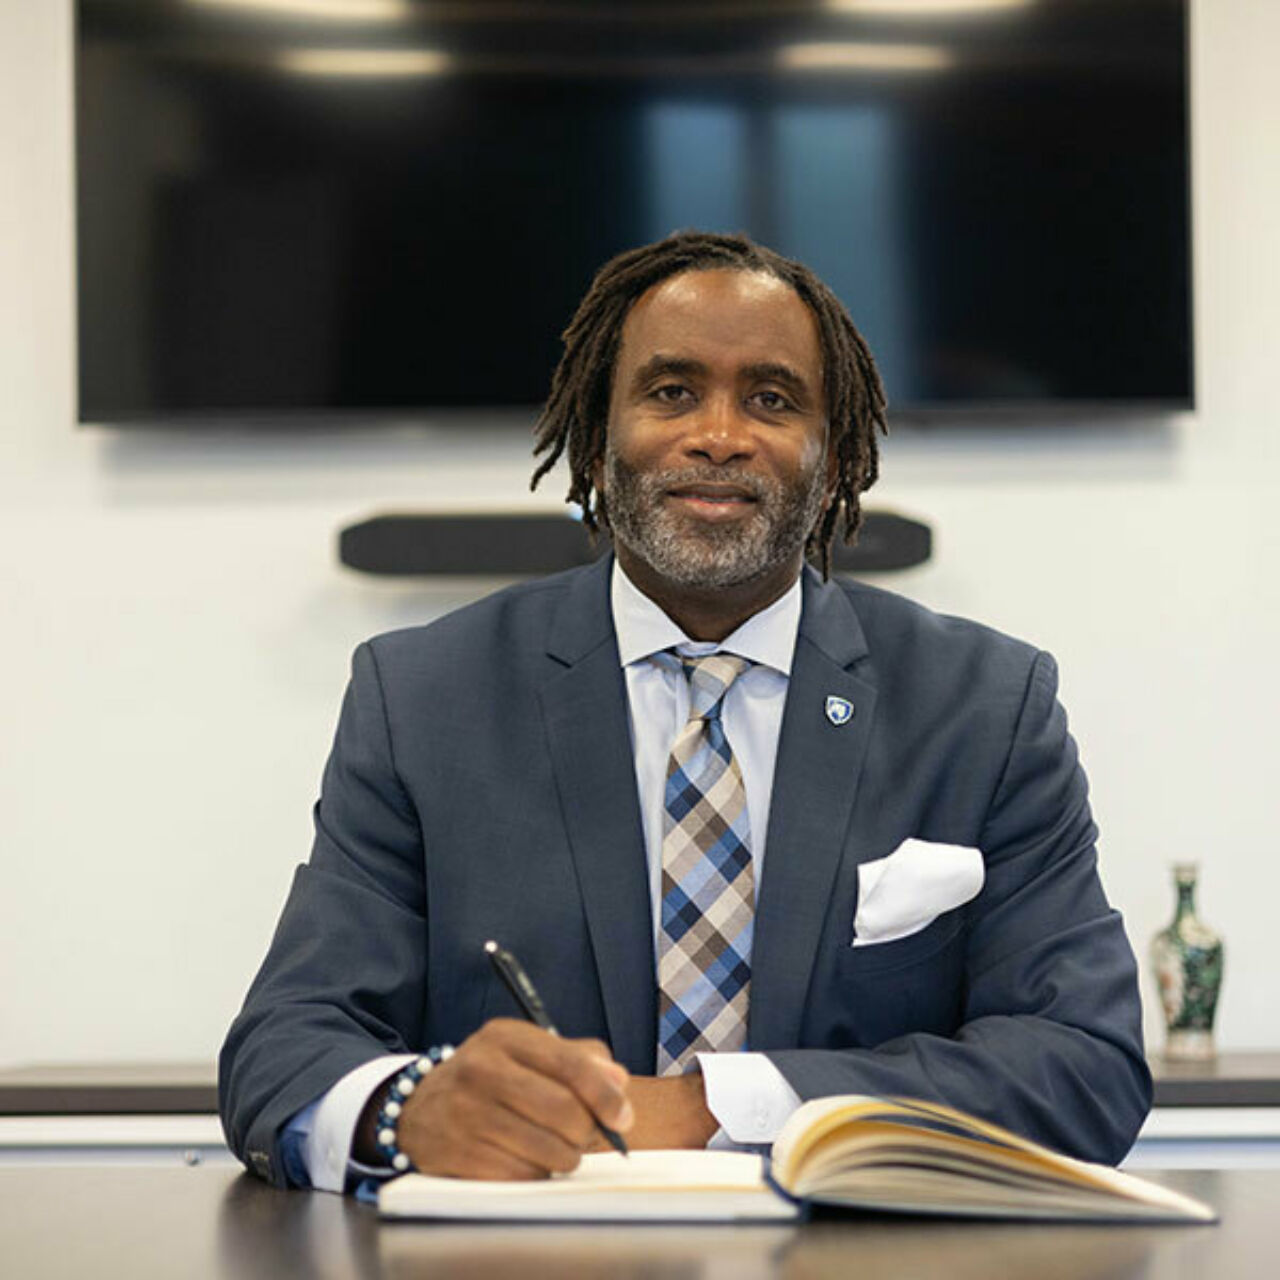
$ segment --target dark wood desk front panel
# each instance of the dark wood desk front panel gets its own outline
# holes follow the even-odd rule
[[[1158,1179],[1210,1201],[1223,1216],[1219,1226],[1174,1227],[998,1225],[874,1217],[824,1219],[796,1227],[479,1227],[414,1224],[380,1225],[372,1208],[323,1193],[279,1192],[246,1175],[210,1168],[176,1169],[30,1167],[0,1170],[0,1257],[4,1274],[29,1280],[71,1277],[138,1280],[180,1276],[185,1280],[264,1280],[322,1276],[329,1280],[393,1280],[516,1277],[520,1280],[789,1280],[980,1280],[1028,1276],[1040,1280],[1240,1280],[1273,1274],[1280,1202],[1280,1171],[1180,1172]]]
[[[212,1063],[141,1063],[137,1064],[50,1064],[0,1069],[0,1115],[171,1114],[216,1113],[217,1107],[215,1068]],[[1155,1055],[1150,1062],[1156,1079],[1155,1105],[1162,1107],[1280,1107],[1280,1053],[1245,1052],[1222,1054],[1206,1063],[1170,1063]]]

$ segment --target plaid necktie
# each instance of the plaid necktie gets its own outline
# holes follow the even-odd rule
[[[724,652],[696,659],[680,659],[691,693],[690,716],[673,745],[667,771],[662,858],[662,896],[658,948],[659,1025],[658,1034],[658,1075],[676,1075],[688,1070],[697,1051],[737,1051],[745,1044],[754,915],[754,879],[749,840],[749,823],[741,772],[724,732],[720,717],[724,696],[735,679],[752,665],[748,660]],[[664,654],[654,660],[670,664],[672,656]]]

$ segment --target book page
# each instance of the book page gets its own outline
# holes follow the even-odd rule
[[[807,1102],[788,1120],[774,1146],[772,1175],[779,1185],[794,1195],[827,1203],[870,1205],[923,1211],[943,1209],[986,1213],[1022,1211],[1098,1217],[1125,1216],[1212,1221],[1213,1210],[1190,1198],[1109,1167],[1070,1158],[998,1126],[943,1105],[916,1100],[848,1095]]]
[[[763,1178],[764,1164],[760,1156],[739,1152],[660,1150],[633,1152],[626,1157],[614,1152],[588,1154],[574,1172],[544,1180],[520,1182],[468,1180],[409,1174],[384,1185],[379,1192],[379,1210],[383,1215],[398,1217],[594,1220],[776,1220],[794,1218],[799,1210],[768,1187]]]

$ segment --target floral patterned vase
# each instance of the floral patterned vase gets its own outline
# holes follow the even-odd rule
[[[1181,862],[1172,868],[1178,901],[1173,922],[1152,939],[1151,955],[1168,1032],[1164,1055],[1167,1059],[1202,1060],[1214,1057],[1213,1024],[1223,976],[1223,946],[1221,937],[1196,916],[1194,897],[1198,876],[1198,864]]]

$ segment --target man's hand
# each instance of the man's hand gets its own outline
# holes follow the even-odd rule
[[[627,1133],[628,1146],[635,1149],[654,1148],[704,1148],[719,1126],[706,1104],[702,1073],[695,1071],[672,1077],[632,1077],[627,1087],[627,1094],[635,1114],[635,1124]],[[602,1136],[598,1136],[590,1149],[601,1151],[609,1149]]]
[[[598,1040],[565,1040],[522,1021],[495,1018],[462,1043],[453,1056],[426,1075],[405,1104],[398,1126],[399,1145],[423,1173],[480,1179],[534,1179],[574,1169],[598,1136],[597,1122],[624,1133],[634,1124],[634,1111],[627,1097],[628,1073]],[[376,1115],[382,1092],[366,1107],[361,1126],[363,1147],[372,1130],[364,1123]]]

